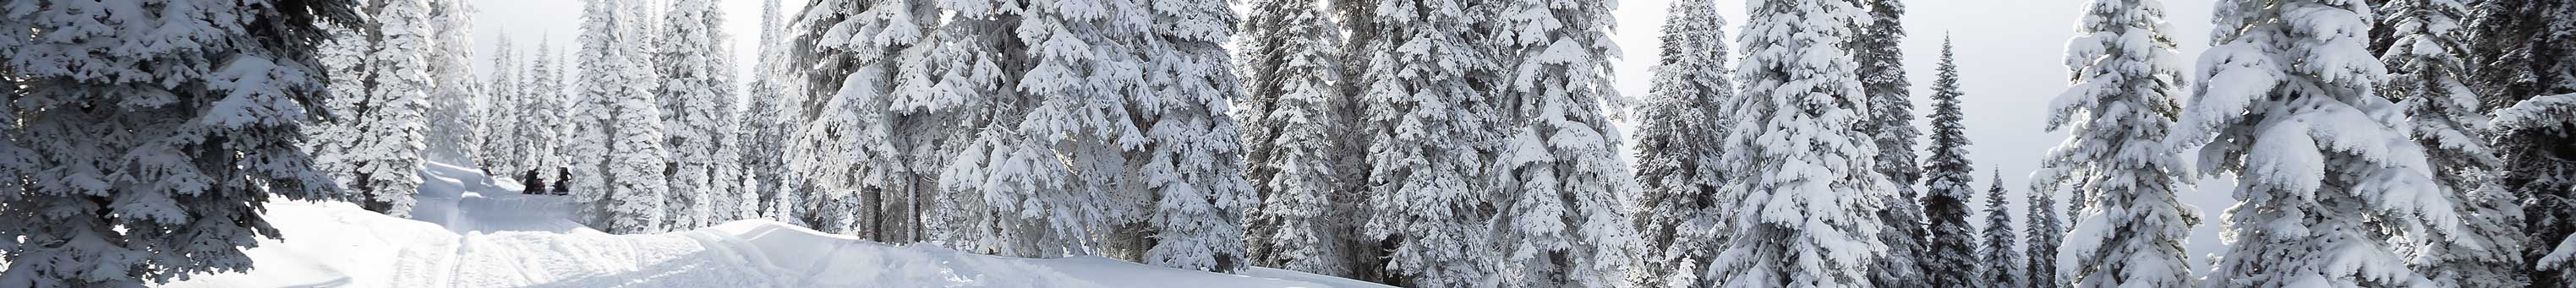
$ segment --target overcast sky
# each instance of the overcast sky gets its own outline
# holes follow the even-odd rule
[[[2017,193],[2011,199],[2018,204],[2043,153],[2064,139],[2064,134],[2042,131],[2046,104],[2066,86],[2068,80],[2061,53],[2086,2],[2081,0],[1912,0],[1904,22],[1910,35],[1904,42],[1910,79],[1916,88],[1917,113],[1929,113],[1928,96],[1943,34],[1954,36],[1963,78],[1965,121],[1973,145],[1970,150],[1981,182],[1990,181],[1988,169],[2000,168],[2007,188]],[[490,55],[496,37],[506,30],[523,52],[535,48],[537,39],[550,39],[558,56],[573,50],[581,6],[578,0],[471,0],[478,8],[478,55]],[[1644,95],[1659,46],[1656,39],[1669,4],[1666,0],[1620,1],[1614,37],[1624,52],[1617,69],[1621,94]],[[2204,211],[2206,224],[2196,229],[2189,245],[2195,258],[2223,251],[2217,238],[2217,214],[2233,202],[2228,196],[2232,182],[2205,178],[2197,191],[2186,191],[2180,197]],[[2164,1],[2174,31],[2166,31],[2180,44],[2185,64],[2207,46],[2210,1]],[[721,0],[739,64],[751,65],[762,0]],[[1743,23],[1744,0],[1714,0],[1730,22],[1729,36]],[[783,11],[801,8],[803,0],[784,0]],[[2205,270],[2201,261],[2193,261],[2195,273]],[[477,66],[488,70],[489,60],[479,60]],[[1980,198],[1971,207],[1984,207]]]

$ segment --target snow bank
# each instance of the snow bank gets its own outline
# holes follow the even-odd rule
[[[698,230],[648,235],[609,235],[566,221],[570,206],[556,196],[515,194],[516,185],[496,184],[469,169],[435,164],[428,170],[417,221],[368,212],[351,203],[272,202],[269,217],[286,238],[264,240],[248,251],[258,268],[246,273],[199,275],[167,287],[882,287],[1386,287],[1376,284],[1288,271],[1257,269],[1234,275],[1161,268],[1103,258],[1026,259],[978,255],[925,245],[893,246],[827,234],[768,220],[744,220]]]

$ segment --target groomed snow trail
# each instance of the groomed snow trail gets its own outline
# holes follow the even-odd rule
[[[609,235],[569,222],[571,206],[555,196],[517,194],[515,184],[499,184],[468,168],[431,164],[422,193],[419,220],[390,217],[366,211],[348,203],[273,202],[267,215],[286,238],[260,240],[260,247],[247,250],[258,268],[246,273],[199,275],[166,287],[705,287],[728,288],[773,287],[1386,287],[1375,284],[1296,272],[1257,268],[1237,275],[1160,268],[1103,258],[1026,259],[978,255],[925,245],[891,246],[765,220],[745,220],[698,230],[642,235]]]

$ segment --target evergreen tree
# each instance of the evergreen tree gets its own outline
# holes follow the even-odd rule
[[[938,171],[939,191],[933,198],[937,210],[927,213],[924,223],[929,240],[955,249],[986,254],[1025,255],[1038,253],[1024,248],[1017,239],[1031,237],[1043,226],[1022,225],[1003,212],[1012,206],[1017,196],[1001,191],[987,192],[989,188],[1016,187],[983,180],[989,177],[1027,183],[1052,175],[1030,173],[1026,170],[994,171],[1011,173],[1008,178],[993,177],[981,169],[989,162],[1036,155],[995,154],[994,150],[1002,139],[1033,105],[1017,89],[1020,73],[1007,71],[1026,71],[1028,63],[1019,53],[999,54],[985,51],[1019,51],[1029,46],[1010,33],[1019,18],[1010,13],[1017,3],[994,0],[939,1],[939,7],[954,15],[937,27],[936,36],[940,40],[932,61],[945,69],[932,74],[939,84],[933,91],[937,96],[960,100],[959,106],[978,109],[958,109],[948,143],[965,149],[947,153]]]
[[[1874,104],[1857,75],[1860,64],[1839,44],[1861,36],[1855,27],[1841,24],[1868,20],[1850,1],[1759,1],[1749,4],[1750,19],[1739,41],[1746,56],[1736,71],[1743,104],[1735,106],[1725,140],[1731,171],[1778,171],[1731,177],[1724,193],[1740,193],[1741,200],[1720,203],[1736,206],[1729,228],[1730,240],[1712,263],[1704,280],[1736,287],[1842,287],[1871,285],[1871,269],[1889,248],[1879,235],[1890,227],[1869,213],[1887,208],[1884,202],[1897,189],[1875,162],[1846,159],[1876,159],[1879,150],[1871,135],[1844,128],[1868,122]]]
[[[1923,208],[1918,201],[1919,194],[1914,186],[1923,176],[1923,169],[1916,161],[1915,145],[1920,133],[1914,128],[1910,87],[1902,63],[1904,57],[1899,45],[1905,35],[1902,18],[1905,9],[1902,0],[1850,0],[1867,10],[1869,18],[1864,22],[1853,22],[1857,36],[1850,39],[1853,55],[1859,63],[1859,75],[1870,109],[1856,128],[1874,138],[1878,150],[1876,169],[1894,183],[1894,192],[1878,200],[1886,207],[1873,212],[1885,227],[1878,237],[1889,248],[1885,257],[1880,257],[1869,272],[1871,281],[1880,286],[1902,286],[1930,282],[1933,275],[1927,275],[1929,262],[1922,260],[1931,255]]]
[[[557,154],[562,145],[561,134],[570,129],[564,126],[563,110],[569,100],[563,92],[561,74],[556,65],[550,41],[540,41],[532,63],[520,90],[518,106],[509,108],[521,110],[514,113],[518,123],[515,131],[518,151],[514,152],[520,171],[528,175],[550,175],[557,167],[564,167],[567,156]],[[566,185],[559,178],[552,181],[556,185]]]
[[[428,160],[461,165],[476,164],[479,156],[481,134],[474,119],[478,119],[473,107],[483,95],[472,74],[472,9],[466,1],[456,0],[430,0],[428,16],[423,25],[428,26],[427,69],[428,76],[425,120],[429,129],[424,135]]]
[[[502,30],[492,59],[492,77],[483,86],[485,103],[478,108],[479,112],[474,113],[482,124],[476,129],[483,134],[476,158],[483,168],[499,173],[495,176],[516,176],[525,164],[523,158],[527,149],[518,137],[520,126],[519,115],[527,104],[525,87],[521,77],[522,60],[518,58],[507,31]]]
[[[1924,185],[1928,192],[1923,198],[1930,239],[1927,244],[1930,253],[1923,259],[1926,275],[1936,275],[1925,280],[1932,287],[1976,287],[1981,263],[1977,260],[1973,228],[1969,220],[1966,200],[1973,196],[1973,165],[1967,157],[1967,147],[1971,143],[1964,134],[1963,113],[1958,98],[1964,94],[1960,90],[1958,69],[1950,41],[1945,37],[1938,77],[1933,85],[1934,112],[1931,116],[1933,128],[1931,154],[1926,161]]]
[[[1978,282],[1994,287],[2028,287],[2030,279],[2024,263],[2028,263],[2015,242],[2022,240],[2014,231],[2014,220],[2010,214],[2009,200],[1999,173],[1999,168],[1991,180],[1992,185],[1985,196],[1986,206],[1982,212],[1987,218],[1978,257],[1983,260],[1982,270],[1978,275]]]
[[[724,194],[714,177],[718,173],[716,159],[721,122],[716,116],[733,105],[732,82],[717,75],[732,68],[724,62],[723,35],[713,25],[721,25],[722,15],[709,0],[678,0],[669,2],[669,11],[662,14],[660,35],[652,54],[659,89],[655,92],[664,140],[662,148],[669,153],[661,173],[669,192],[664,203],[667,213],[666,226],[676,230],[693,229],[717,224],[718,195]]]
[[[2425,148],[2435,183],[2457,193],[2458,211],[2465,224],[2459,234],[2440,236],[2450,241],[2427,241],[2409,249],[2416,268],[2437,283],[2449,283],[2459,287],[2525,287],[2528,276],[2523,273],[2521,208],[2514,198],[2489,179],[2500,160],[2488,145],[2488,119],[2478,97],[2467,85],[2469,75],[2461,44],[2466,31],[2461,24],[2467,6],[2456,0],[2391,0],[2384,6],[2373,6],[2389,15],[2374,32],[2387,32],[2389,45],[2380,56],[2391,74],[2382,85],[2382,93],[2404,108],[2416,143]]]
[[[2374,93],[2387,71],[2366,50],[2371,9],[2355,0],[2230,0],[2217,5],[2218,45],[2202,55],[2203,84],[2177,130],[2181,149],[2201,149],[2200,172],[2237,176],[2236,204],[2225,216],[2231,247],[2203,284],[2216,287],[2412,285],[2430,281],[2405,265],[2390,240],[2434,237],[2460,231],[2453,195],[2432,178],[2424,148],[2407,138],[2401,107]]]
[[[640,61],[652,55],[648,26],[631,24],[647,23],[649,5],[618,6],[618,34],[615,46],[617,50],[611,57],[613,66],[603,74],[617,73],[616,85],[598,96],[603,108],[608,110],[608,153],[602,154],[607,160],[600,174],[609,190],[606,198],[607,232],[624,234],[665,232],[675,228],[667,218],[684,216],[671,213],[666,201],[670,199],[667,178],[669,150],[654,91],[658,90],[660,74]]]
[[[1131,174],[1143,178],[1143,188],[1152,191],[1155,202],[1147,222],[1154,237],[1141,262],[1164,267],[1230,273],[1250,266],[1244,257],[1242,215],[1258,201],[1244,173],[1240,125],[1226,113],[1242,88],[1230,66],[1233,62],[1222,45],[1230,41],[1237,21],[1230,7],[1233,1],[1157,0],[1139,9],[1150,7],[1151,32],[1138,35],[1150,40],[1137,51],[1145,64],[1145,92],[1127,101],[1146,141],[1142,155],[1131,153],[1127,161],[1143,165]]]
[[[2466,48],[2471,57],[2470,91],[2482,98],[2480,109],[2508,108],[2545,95],[2576,93],[2576,49],[2561,44],[2576,41],[2576,35],[2551,27],[2576,27],[2576,4],[2565,1],[2480,1],[2475,4]],[[2523,211],[2520,261],[2535,265],[2569,245],[2576,228],[2576,202],[2567,191],[2576,189],[2576,152],[2570,149],[2572,141],[2562,129],[2552,130],[2545,121],[2522,123],[2523,128],[2504,123],[2505,114],[2498,113],[2498,126],[2489,144],[2500,159],[2490,182],[2502,189],[2501,195],[2515,198]],[[2576,285],[2576,270],[2562,264],[2546,268],[2527,267],[2517,274],[2528,274],[2530,287],[2556,287]],[[2547,111],[2536,104],[2525,111]],[[2486,199],[2468,198],[2473,203]]]
[[[1615,150],[1620,142],[1602,110],[1606,102],[1620,102],[1610,87],[1608,30],[1610,7],[1608,1],[1522,1],[1500,2],[1500,17],[1490,32],[1511,80],[1487,97],[1497,101],[1498,127],[1505,129],[1495,165],[1485,169],[1493,175],[1497,214],[1494,221],[1499,283],[1508,287],[1600,286],[1641,282],[1628,272],[1641,256],[1642,244],[1628,215],[1637,192],[1631,169]]]
[[[1243,81],[1247,92],[1240,118],[1251,124],[1245,132],[1249,180],[1262,198],[1261,207],[1246,220],[1248,257],[1257,265],[1332,276],[1352,277],[1361,259],[1349,252],[1374,244],[1359,241],[1347,216],[1356,211],[1354,193],[1343,190],[1342,154],[1355,152],[1342,147],[1341,134],[1351,122],[1351,116],[1338,108],[1356,100],[1339,90],[1341,72],[1334,56],[1339,51],[1335,20],[1319,2],[1291,0],[1255,0],[1239,47],[1243,47]]]
[[[13,1],[1,7],[0,77],[0,137],[0,193],[0,231],[0,287],[138,287],[202,273],[244,272],[253,264],[243,250],[257,245],[255,237],[277,238],[280,234],[261,213],[269,200],[347,199],[324,173],[316,171],[302,131],[313,117],[345,111],[325,111],[327,63],[317,59],[317,47],[334,35],[319,24],[350,25],[360,20],[352,1],[134,1],[107,3],[72,1]]]
[[[836,45],[833,55],[819,55],[826,61],[849,63],[821,75],[844,79],[812,87],[806,93],[830,98],[809,99],[821,104],[814,122],[806,124],[800,148],[812,154],[796,159],[800,178],[822,193],[856,193],[842,198],[858,202],[821,207],[850,210],[846,232],[885,242],[911,242],[920,237],[920,213],[913,210],[935,193],[936,167],[952,150],[942,148],[951,135],[946,117],[966,108],[962,99],[971,95],[932,93],[937,86],[929,83],[938,66],[927,65],[936,46],[929,29],[935,26],[935,17],[916,17],[912,15],[937,15],[936,6],[909,0],[881,0],[827,7],[829,14],[808,13],[804,23],[831,23],[862,28],[850,32],[878,33],[874,36],[850,35],[850,43]],[[866,7],[895,13],[876,13]]]
[[[330,176],[334,187],[356,188],[355,154],[348,152],[363,139],[359,126],[367,119],[359,107],[373,96],[367,81],[373,78],[374,69],[369,68],[373,61],[374,40],[369,37],[376,35],[377,22],[354,21],[325,28],[331,38],[317,50],[320,69],[328,74],[326,88],[330,95],[319,101],[323,117],[305,130],[307,137],[307,151],[312,155],[313,168]],[[352,4],[361,7],[371,7],[366,4]]]
[[[2189,188],[2193,180],[2175,149],[2159,141],[2166,138],[2181,107],[2177,101],[2186,83],[2173,40],[2163,33],[2168,29],[2160,2],[2137,0],[2093,0],[2078,24],[2078,35],[2069,42],[2065,60],[2072,84],[2052,102],[2048,130],[2069,132],[2070,137],[2048,153],[2035,177],[2034,191],[2072,191],[2073,211],[2074,230],[2065,236],[2073,246],[2059,247],[2062,253],[2033,261],[2054,262],[2059,270],[2048,272],[2078,287],[2182,287],[2194,285],[2183,243],[2200,220],[2197,208],[2181,203],[2176,194]]]
[[[1387,282],[1403,286],[1434,287],[1462,287],[1489,280],[1496,272],[1488,260],[1474,256],[1495,251],[1490,245],[1489,182],[1482,181],[1483,166],[1490,162],[1479,139],[1495,139],[1488,117],[1494,110],[1488,96],[1472,81],[1501,73],[1489,54],[1466,38],[1467,27],[1485,24],[1461,9],[1464,3],[1453,0],[1383,0],[1360,17],[1369,24],[1354,27],[1372,38],[1358,39],[1368,65],[1352,79],[1364,102],[1360,130],[1368,133],[1368,214],[1363,230],[1370,238],[1385,242]]]
[[[355,189],[362,208],[400,217],[408,217],[416,193],[423,182],[419,175],[425,162],[429,100],[436,91],[433,62],[437,45],[431,13],[433,3],[422,0],[384,0],[375,11],[380,41],[371,56],[370,95],[355,114],[362,118],[355,130],[362,133],[347,153],[352,173],[348,189]]]
[[[783,179],[788,170],[784,156],[791,128],[786,120],[789,115],[784,84],[774,77],[782,65],[777,47],[781,35],[778,0],[763,0],[761,28],[755,72],[747,86],[750,96],[742,119],[743,129],[750,134],[738,143],[743,169],[752,180],[747,188],[758,192],[756,208],[763,217],[784,222],[792,221],[791,208],[794,193],[787,190]]]
[[[1734,97],[1726,65],[1728,50],[1723,46],[1725,21],[1715,10],[1713,1],[1675,1],[1662,30],[1662,53],[1650,93],[1634,116],[1639,125],[1635,134],[1636,172],[1642,193],[1639,200],[1648,212],[1640,217],[1639,231],[1644,235],[1646,251],[1653,257],[1641,257],[1648,265],[1640,269],[1651,277],[1644,287],[1711,287],[1717,284],[1699,280],[1698,273],[1715,255],[1715,248],[1725,242],[1719,225],[1726,223],[1726,207],[1715,203],[1724,170],[1719,142],[1725,129],[1716,122],[1732,109],[1725,107]]]
[[[2576,133],[2576,115],[2576,97],[2576,93],[2533,98],[2506,109],[2497,110],[2494,125],[2507,135],[2520,135],[2547,140],[2565,141],[2570,133]],[[2529,275],[2534,288],[2542,284],[2563,284],[2576,277],[2576,263],[2571,263],[2570,259],[2576,259],[2576,235],[2567,234],[2566,223],[2545,223],[2540,220],[2565,221],[2565,214],[2533,214],[2530,249],[2539,253],[2529,254],[2533,267]],[[2555,185],[2557,190],[2523,195],[2533,207],[2561,208],[2576,203],[2576,189],[2567,189],[2576,179],[2567,171],[2576,171],[2576,165],[2572,165],[2563,158],[2575,154],[2564,142],[2556,142],[2556,151],[2543,150],[2509,157],[2563,157],[2549,160],[2508,159],[2514,162],[2539,162],[2542,172],[2557,172],[2555,177],[2530,180],[2526,185]]]
[[[2023,258],[2027,267],[2022,270],[2029,287],[2047,288],[2068,286],[2069,281],[2065,281],[2056,274],[2059,269],[2055,264],[2059,254],[2058,250],[2068,230],[2063,228],[2054,193],[2044,193],[2040,191],[2031,191],[2025,203],[2029,205],[2025,214],[2028,223],[2023,226],[2024,243],[2027,253]]]

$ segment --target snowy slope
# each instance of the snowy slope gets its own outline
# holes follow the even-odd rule
[[[516,194],[514,184],[496,184],[471,169],[432,164],[415,221],[368,212],[350,203],[272,202],[268,215],[286,239],[260,241],[260,247],[248,250],[258,268],[248,273],[200,275],[167,287],[937,287],[1385,287],[1375,284],[1280,270],[1258,269],[1235,275],[1160,268],[1103,258],[1028,259],[975,255],[926,245],[890,246],[764,220],[745,220],[699,230],[647,235],[608,235],[568,221],[569,204],[553,196]]]

